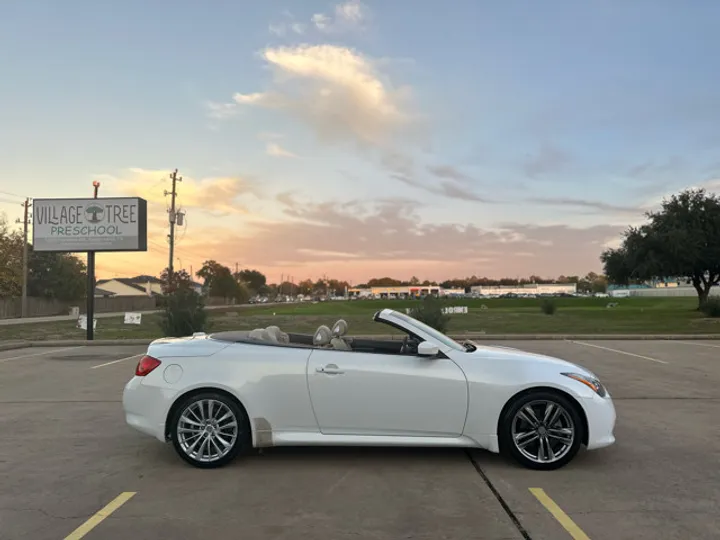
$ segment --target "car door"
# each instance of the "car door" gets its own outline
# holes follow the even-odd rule
[[[324,434],[406,436],[454,437],[462,435],[468,408],[468,393],[466,377],[460,368],[448,358],[341,351],[329,349],[314,349],[308,361],[308,384],[311,401],[320,431]]]

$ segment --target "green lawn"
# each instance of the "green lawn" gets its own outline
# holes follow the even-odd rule
[[[696,298],[631,298],[625,299],[557,298],[558,311],[553,315],[545,315],[539,310],[541,299],[492,299],[478,300],[460,299],[447,301],[447,305],[468,306],[469,314],[452,314],[448,333],[528,334],[720,334],[720,319],[708,319],[696,310]],[[389,327],[372,322],[372,316],[375,311],[388,307],[401,310],[414,305],[412,301],[394,300],[358,300],[272,306],[248,306],[210,311],[211,331],[258,328],[274,324],[285,330],[312,333],[321,324],[331,325],[340,317],[348,322],[351,334],[366,334],[391,333]],[[0,341],[22,339],[38,340],[84,338],[85,332],[76,328],[73,321],[5,326],[0,326]],[[159,315],[145,314],[142,326],[124,325],[122,317],[98,319],[96,339],[140,338],[161,337],[158,325]],[[606,308],[608,302],[618,302],[618,307]]]

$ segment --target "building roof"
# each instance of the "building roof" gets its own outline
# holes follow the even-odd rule
[[[96,288],[103,284],[113,281],[119,282],[129,287],[136,289],[141,292],[146,293],[145,286],[138,282],[135,282],[134,278],[111,278],[113,279],[100,280],[96,282]]]
[[[131,278],[127,278],[131,281],[137,283],[139,282],[146,283],[148,282],[158,284],[163,284],[162,280],[154,276],[146,275],[141,275]]]
[[[95,295],[99,294],[105,296],[111,296],[117,294],[113,292],[103,289],[99,287],[95,287]]]

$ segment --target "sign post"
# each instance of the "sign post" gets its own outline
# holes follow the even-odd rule
[[[135,197],[129,198],[112,197],[108,198],[97,198],[99,183],[94,182],[94,199],[34,199],[35,211],[33,215],[33,251],[62,252],[87,252],[87,340],[94,340],[95,252],[147,251],[147,203],[144,199]]]
[[[90,341],[94,340],[94,303],[95,281],[95,252],[90,250],[87,254],[87,285],[86,312],[87,316],[86,335],[86,339]],[[94,194],[93,198],[97,199],[100,183],[94,180],[93,184],[94,190]]]

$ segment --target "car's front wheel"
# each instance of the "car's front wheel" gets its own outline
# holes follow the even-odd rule
[[[552,470],[562,467],[571,461],[579,450],[584,436],[582,420],[574,403],[561,394],[549,391],[536,391],[522,395],[513,401],[502,420],[499,433],[502,451],[508,454],[525,467],[540,470]]]
[[[192,395],[184,399],[176,409],[171,420],[171,440],[176,451],[185,461],[199,468],[214,468],[226,465],[249,446],[250,437],[246,415],[236,402],[224,394],[209,391]]]

